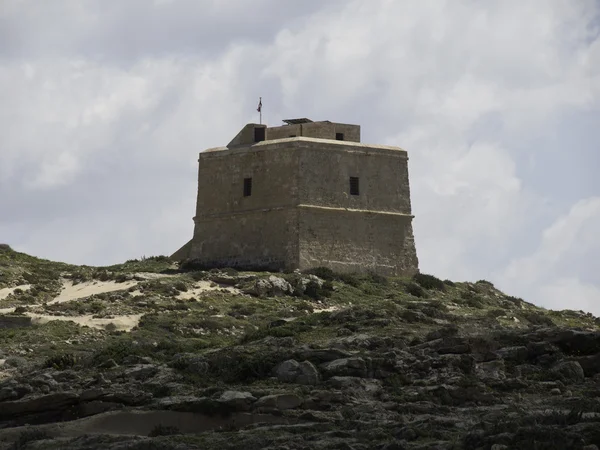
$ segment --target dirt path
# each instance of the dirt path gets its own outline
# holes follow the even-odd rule
[[[4,288],[0,289],[0,300],[2,300],[6,298],[16,290],[19,289],[24,290],[22,291],[29,290],[32,286],[28,284],[26,285],[20,285],[15,287],[9,288]]]
[[[127,289],[138,284],[138,282],[133,280],[120,283],[113,281],[95,281],[80,283],[74,285],[71,281],[63,281],[63,288],[59,295],[48,303],[50,305],[58,303],[62,303],[86,297],[97,294],[118,291]]]

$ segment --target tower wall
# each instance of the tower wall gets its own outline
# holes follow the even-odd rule
[[[418,265],[412,236],[411,211],[407,152],[398,148],[329,141],[305,142],[299,153],[298,195],[299,199],[299,268],[304,269],[319,266],[326,266],[340,272],[374,272],[387,275],[411,275],[417,271]],[[352,195],[350,188],[350,177],[358,178],[358,195]]]
[[[418,271],[418,262],[413,238],[407,153],[398,147],[380,146],[326,139],[296,137],[231,147],[223,147],[202,152],[199,157],[198,192],[194,235],[191,243],[178,252],[208,267],[232,267],[277,270],[325,266],[340,272],[374,272],[386,275],[410,275]],[[244,194],[244,178],[253,180],[250,196]],[[350,177],[358,179],[358,196],[351,187]]]
[[[194,235],[188,257],[208,266],[219,267],[248,267],[275,270],[282,268],[292,268],[298,259],[297,216],[294,206],[297,202],[297,182],[296,177],[297,157],[293,148],[282,144],[267,145],[263,142],[254,146],[201,153],[199,158],[198,191]],[[244,196],[244,178],[252,178],[251,196]]]

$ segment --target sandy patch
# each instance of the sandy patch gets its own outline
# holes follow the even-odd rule
[[[176,276],[178,275],[172,274],[164,274],[148,272],[140,272],[138,273],[134,273],[133,275],[134,277],[146,280],[152,280],[162,278],[171,278]]]
[[[44,324],[55,320],[66,321],[71,321],[81,326],[86,326],[97,329],[106,329],[107,325],[113,324],[115,328],[112,328],[116,331],[129,331],[133,328],[138,325],[139,321],[143,314],[138,314],[115,316],[112,318],[95,318],[91,315],[74,316],[70,317],[64,316],[56,316],[31,313],[25,314],[32,317],[32,324]]]
[[[339,306],[330,306],[332,307],[320,308],[315,308],[313,311],[313,313],[330,312],[332,312],[340,310],[342,308]]]
[[[26,285],[20,285],[15,287],[9,288],[4,288],[0,289],[0,300],[5,299],[17,289],[19,289],[24,290],[22,291],[29,290],[32,286],[28,284]]]
[[[50,304],[61,303],[87,297],[96,294],[125,290],[133,286],[137,285],[138,282],[133,280],[120,283],[113,281],[95,281],[80,283],[75,285],[70,281],[63,281],[63,288],[58,297],[47,303]]]
[[[191,299],[196,297],[204,293],[214,291],[222,291],[224,290],[232,294],[237,295],[242,295],[242,292],[238,289],[231,286],[225,286],[217,285],[213,282],[209,281],[200,281],[195,283],[193,288],[185,292],[181,292],[178,296],[178,298],[183,299]]]

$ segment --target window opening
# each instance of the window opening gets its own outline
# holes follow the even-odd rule
[[[357,177],[350,177],[350,194],[353,195],[359,195],[359,178]]]
[[[336,133],[336,140],[343,141],[344,139],[344,133]]]
[[[246,197],[251,196],[252,190],[252,178],[244,178],[244,184],[243,189],[244,197]]]

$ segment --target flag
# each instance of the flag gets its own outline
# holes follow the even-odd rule
[[[257,109],[258,112],[261,112],[262,110],[262,97],[260,97],[259,102]]]

